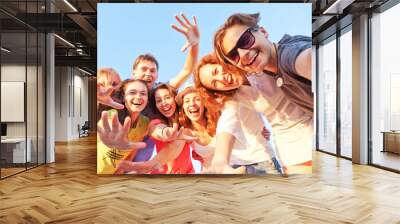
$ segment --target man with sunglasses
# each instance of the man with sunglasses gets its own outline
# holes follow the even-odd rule
[[[245,80],[235,92],[233,99],[242,105],[264,114],[271,124],[275,143],[285,165],[296,170],[311,170],[313,125],[313,96],[311,88],[311,38],[303,36],[293,36],[285,35],[277,44],[268,40],[268,32],[258,24],[260,18],[259,14],[243,14],[239,13],[231,15],[215,34],[214,39],[214,49],[220,64],[223,66],[223,70],[231,74],[234,80]]]
[[[305,111],[313,113],[313,95],[311,89],[311,56],[312,52],[311,43],[311,38],[304,36],[294,36],[284,35],[282,39],[277,43],[271,42],[268,38],[269,35],[266,29],[258,25],[260,14],[244,14],[238,13],[230,16],[225,23],[216,33],[214,37],[214,48],[219,60],[228,67],[233,68],[238,72],[242,74],[246,74],[250,83],[256,83],[265,82],[265,77],[256,74],[262,74],[272,77],[276,86],[282,89],[286,96]]]

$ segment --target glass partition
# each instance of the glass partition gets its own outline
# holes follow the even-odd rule
[[[0,88],[1,92],[1,123],[2,137],[0,147],[0,178],[4,178],[11,175],[21,172],[45,162],[45,61],[46,57],[45,48],[45,35],[34,28],[17,19],[18,16],[24,16],[24,13],[43,13],[43,9],[44,1],[0,1],[0,7],[10,10],[14,10],[15,14],[7,14],[1,11],[0,14],[0,20],[7,20],[7,23],[0,22],[0,35],[1,55],[0,60],[1,74],[0,78],[1,84]]]
[[[351,25],[342,31],[340,38],[340,145],[340,153],[343,157],[352,158],[352,34]]]
[[[1,65],[1,121],[3,132],[1,142],[1,152],[2,166],[1,171],[2,177],[8,176],[26,170],[26,162],[30,162],[31,152],[26,150],[26,110],[26,79],[27,69],[26,62],[27,58],[26,37],[26,32],[16,32],[4,33],[1,34],[1,44],[2,48]]]
[[[397,23],[400,19],[400,4],[399,4],[381,13],[373,15],[371,19],[372,46],[371,53],[371,66],[372,70],[371,75],[371,97],[370,101],[371,105],[371,125],[372,149],[371,162],[376,165],[400,171],[400,103],[399,99],[400,91],[400,64],[398,58],[398,52],[400,52],[400,42],[399,44],[400,33],[393,27],[397,27]]]
[[[336,36],[333,36],[319,45],[318,50],[318,113],[318,149],[327,152],[336,154],[336,92]]]

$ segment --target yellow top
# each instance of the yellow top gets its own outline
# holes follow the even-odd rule
[[[133,150],[126,150],[111,148],[102,143],[98,135],[97,140],[97,174],[114,174],[118,165],[120,161],[125,159]],[[128,135],[128,140],[133,142],[142,141],[147,134],[148,125],[150,120],[145,116],[139,114],[138,120],[136,126],[130,129]]]

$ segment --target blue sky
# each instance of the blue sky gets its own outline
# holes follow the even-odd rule
[[[120,73],[122,79],[129,78],[133,61],[139,54],[150,53],[156,57],[160,65],[158,81],[166,82],[181,70],[187,54],[180,51],[185,42],[184,36],[171,28],[170,24],[178,24],[173,16],[182,12],[189,18],[196,15],[201,36],[200,43],[200,57],[212,51],[212,38],[214,33],[231,14],[239,12],[244,13],[253,13],[260,12],[261,16],[260,24],[266,28],[270,35],[270,40],[277,41],[285,34],[295,34],[311,36],[311,4],[295,3],[280,4],[262,3],[224,3],[220,4],[214,3],[175,3],[171,4],[163,3],[98,3],[98,34],[97,38],[98,52],[98,68],[105,67],[112,67]]]

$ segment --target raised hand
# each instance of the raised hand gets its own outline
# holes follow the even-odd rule
[[[187,41],[183,47],[181,49],[182,52],[186,51],[186,49],[199,43],[200,35],[197,24],[197,20],[195,16],[193,16],[193,22],[192,24],[182,12],[180,15],[181,16],[175,15],[175,18],[177,21],[181,26],[181,27],[176,26],[178,25],[172,24],[171,26],[172,28],[181,33],[185,36]]]
[[[111,96],[112,93],[116,88],[109,86],[111,87],[104,87],[99,83],[97,83],[97,101],[102,104],[117,109],[123,109],[124,107],[125,106],[121,104],[114,101]]]
[[[110,148],[125,149],[127,150],[138,149],[146,147],[146,143],[142,142],[132,142],[128,140],[128,136],[129,130],[131,126],[131,120],[129,117],[125,118],[124,124],[122,126],[118,120],[117,113],[113,113],[110,121],[107,111],[103,111],[101,117],[100,123],[98,125],[98,135],[103,143]]]
[[[179,134],[178,130],[179,126],[177,123],[173,123],[173,126],[171,127],[164,127],[161,132],[163,141],[171,141],[176,139],[176,138]]]
[[[193,132],[193,131],[188,128],[181,127],[181,129],[179,131],[178,137],[176,137],[177,140],[194,141],[195,141],[200,138]]]
[[[179,133],[176,139],[178,140],[193,141],[197,140],[198,138],[198,136],[191,130],[187,128],[181,127],[179,131]]]
[[[162,130],[162,141],[163,141],[167,142],[176,140],[193,141],[198,139],[198,137],[190,130],[183,127],[182,126],[179,130],[178,127],[179,127],[177,123],[174,123],[172,127],[164,127]]]

